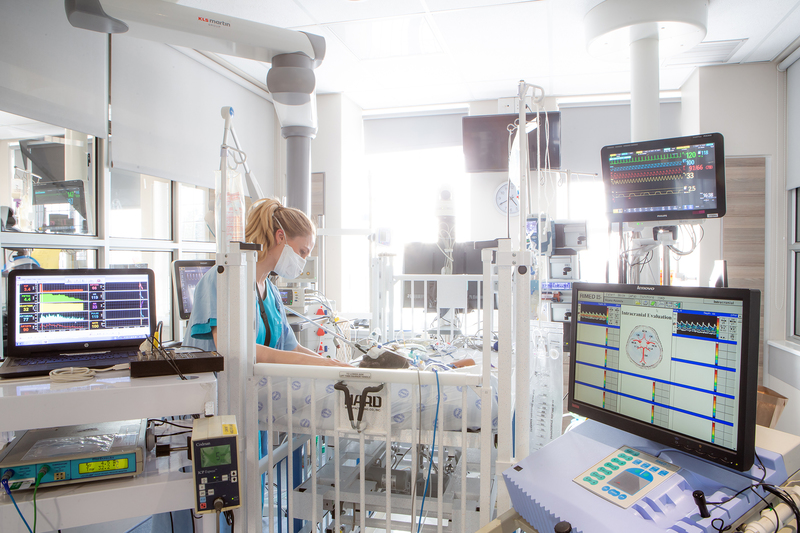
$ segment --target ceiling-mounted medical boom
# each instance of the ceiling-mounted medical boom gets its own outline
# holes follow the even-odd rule
[[[160,0],[65,0],[65,7],[68,20],[75,27],[103,33],[126,33],[133,37],[206,51],[271,63],[276,55],[291,53],[303,53],[314,61],[316,68],[325,56],[325,42],[323,37],[254,22]]]
[[[314,138],[317,130],[315,69],[324,58],[326,47],[324,37],[272,26],[189,7],[162,0],[65,0],[65,8],[68,20],[75,27],[103,33],[126,33],[133,37],[215,53],[272,63],[266,80],[280,125],[283,137],[287,139],[287,204],[310,214],[310,140]]]

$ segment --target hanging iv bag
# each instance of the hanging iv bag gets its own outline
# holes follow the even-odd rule
[[[236,170],[228,168],[226,174],[226,192],[227,198],[223,199],[220,193],[222,175],[221,171],[215,171],[215,217],[219,217],[221,213],[224,213],[226,225],[227,239],[230,242],[243,242],[245,239],[245,204],[243,183],[241,173]]]
[[[529,451],[533,453],[562,434],[563,400],[563,326],[559,323],[531,322],[531,329],[531,412],[529,443]]]
[[[515,135],[511,147],[509,155],[509,162],[508,166],[509,172],[509,180],[513,183],[515,187],[519,188],[520,180],[520,150],[519,135]],[[526,134],[529,134],[537,129],[538,125],[537,119],[535,118],[525,125]],[[536,154],[529,154],[529,157],[535,157]],[[530,162],[528,166],[530,167]]]

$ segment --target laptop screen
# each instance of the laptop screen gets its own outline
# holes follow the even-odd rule
[[[79,270],[13,270],[9,277],[9,355],[43,350],[98,347],[120,347],[137,345],[155,330],[154,279],[153,271],[148,269],[83,269]]]

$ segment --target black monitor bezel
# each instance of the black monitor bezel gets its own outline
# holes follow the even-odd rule
[[[208,266],[209,268],[213,268],[216,260],[210,259],[205,260],[176,260],[172,262],[173,272],[173,283],[174,291],[178,313],[181,320],[188,320],[190,317],[190,313],[186,313],[182,304],[183,300],[183,288],[180,282],[180,269],[188,267],[197,267]]]
[[[61,276],[94,276],[127,274],[136,275],[146,274],[150,285],[148,305],[152,311],[150,323],[150,337],[154,334],[158,320],[156,316],[155,288],[155,275],[153,269],[110,269],[36,269],[14,270],[9,273],[7,299],[10,305],[12,293],[16,294],[16,279],[22,277]],[[22,357],[42,352],[69,351],[87,347],[84,342],[66,343],[55,343],[30,346],[16,346],[17,334],[16,328],[17,324],[16,314],[9,306],[8,321],[8,343],[7,348],[9,356]],[[126,346],[139,346],[144,338],[98,341],[91,341],[91,348],[116,348]]]
[[[601,149],[601,155],[602,175],[606,193],[606,212],[609,222],[613,223],[632,222],[656,222],[680,220],[700,220],[721,218],[726,212],[725,162],[724,153],[724,137],[719,133],[708,133],[696,135],[652,140],[606,146]],[[613,208],[611,200],[611,175],[608,155],[621,152],[656,149],[706,143],[713,142],[715,146],[715,160],[717,207],[713,209],[613,213]]]
[[[754,464],[757,399],[760,311],[760,291],[749,289],[634,285],[591,283],[577,283],[573,284],[572,314],[570,320],[569,342],[573,348],[569,363],[568,406],[570,411],[580,416],[590,418],[605,424],[739,471],[747,471]],[[609,292],[686,297],[704,297],[739,300],[743,302],[742,350],[741,370],[746,377],[740,383],[739,396],[740,400],[737,437],[738,449],[734,451],[682,434],[656,426],[576,400],[574,396],[575,385],[576,352],[578,329],[578,295],[580,291]]]

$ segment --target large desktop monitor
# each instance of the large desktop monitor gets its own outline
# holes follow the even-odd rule
[[[575,283],[573,289],[571,343],[573,347],[569,375],[569,409],[573,412],[659,443],[741,471],[749,469],[754,461],[759,339],[760,292],[747,289],[707,288]]]
[[[699,135],[607,146],[601,150],[601,161],[607,201],[607,214],[610,222],[654,222],[718,218],[724,216],[726,208],[723,136],[719,132]]]
[[[177,260],[173,262],[173,283],[178,304],[178,308],[180,319],[187,320],[189,319],[193,307],[194,293],[197,284],[206,272],[215,265],[215,260]]]

